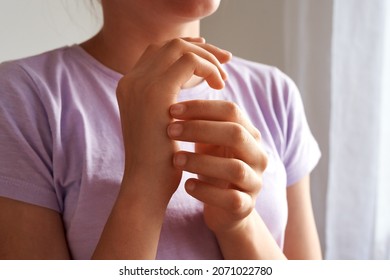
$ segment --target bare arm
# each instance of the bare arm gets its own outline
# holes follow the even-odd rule
[[[258,259],[263,260],[269,260],[286,259],[282,251],[276,242],[263,221],[256,211],[253,211],[247,221],[244,225],[228,232],[216,233],[217,238],[225,259],[250,259],[254,260]]]
[[[309,175],[288,188],[287,192],[288,204],[288,213],[289,211],[288,221],[285,238],[284,252],[289,259],[321,259],[322,257],[321,249],[313,213],[310,194],[310,182]]]
[[[173,159],[176,167],[199,175],[199,179],[191,179],[186,182],[186,188],[188,193],[204,203],[204,215],[206,223],[216,235],[224,257],[228,259],[273,259],[298,258],[320,258],[321,254],[312,211],[309,190],[309,181],[306,177],[288,189],[289,219],[286,234],[286,254],[280,249],[260,216],[254,208],[256,197],[261,194],[262,174],[267,163],[267,159],[261,145],[261,138],[260,134],[247,119],[245,119],[234,104],[223,101],[188,101],[172,106],[171,114],[179,120],[174,126],[181,126],[180,130],[171,125],[168,129],[169,135],[174,139],[196,143],[196,153],[178,152]]]
[[[145,52],[131,72],[124,76],[118,85],[117,96],[120,113],[125,150],[125,170],[119,195],[92,257],[98,259],[155,259],[162,224],[168,202],[175,191],[181,179],[181,171],[172,166],[172,155],[178,148],[178,144],[167,137],[166,128],[172,120],[168,113],[170,105],[176,102],[176,97],[183,85],[195,75],[206,80],[211,87],[218,89],[223,88],[226,75],[220,64],[230,60],[230,54],[214,46],[207,44],[200,37],[190,39],[174,39],[162,45],[152,45]],[[60,214],[44,208],[7,199],[0,199],[0,258],[31,259],[55,259],[70,258]]]
[[[241,256],[236,252],[242,252],[242,257],[248,259],[254,259],[258,258],[263,259],[321,259],[321,249],[313,214],[310,195],[310,183],[309,176],[307,176],[287,189],[288,209],[289,214],[285,237],[284,252],[281,251],[259,215],[253,210],[252,216],[246,226],[238,229],[229,234],[221,234],[218,238],[222,248],[225,250],[224,256],[227,257],[239,258]]]
[[[66,241],[61,217],[59,213],[49,209],[5,198],[0,198],[0,259],[69,259],[70,257]]]
[[[169,134],[172,138],[196,143],[196,153],[178,152],[173,159],[176,167],[199,175],[199,179],[191,179],[186,182],[186,189],[188,193],[204,203],[204,216],[206,224],[215,233],[223,255],[227,259],[285,259],[284,255],[254,207],[257,195],[261,195],[262,174],[267,164],[267,157],[261,145],[261,135],[257,130],[240,112],[239,108],[231,102],[212,100],[205,101],[193,100],[172,106],[171,114],[176,118],[181,120],[173,124],[181,126],[180,133],[171,125],[168,129]],[[177,113],[178,106],[184,107]]]
[[[98,244],[91,259],[153,259],[156,257],[158,242],[165,213],[169,198],[163,199],[159,199],[153,196],[160,194],[144,194],[134,191],[134,185],[138,189],[143,190],[155,186],[164,189],[163,184],[158,180],[146,180],[153,177],[146,174],[138,173],[139,179],[128,181],[124,181],[122,185],[122,189],[112,210]],[[165,185],[165,190],[168,186],[169,185]]]
[[[180,182],[182,172],[174,167],[172,163],[172,156],[178,149],[178,144],[167,136],[166,128],[173,121],[169,114],[169,107],[176,102],[176,96],[183,85],[195,75],[205,79],[211,87],[218,89],[223,88],[226,75],[220,64],[230,59],[230,54],[210,45],[204,43],[203,39],[174,39],[161,46],[157,45],[150,45],[131,72],[126,75],[119,83],[117,90],[117,96],[120,112],[125,150],[125,170],[120,192],[115,205],[106,224],[102,235],[92,258],[101,259],[155,259],[161,228],[168,203]]]

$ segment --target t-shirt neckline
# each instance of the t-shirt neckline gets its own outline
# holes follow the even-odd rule
[[[108,67],[99,61],[94,57],[90,54],[78,44],[73,44],[70,48],[75,50],[76,53],[81,56],[91,65],[96,69],[108,76],[116,81],[119,81],[123,76],[124,75]],[[195,93],[196,92],[201,92],[210,89],[206,81],[204,80],[198,84],[192,87],[188,88],[183,88],[180,93],[180,95],[191,95]]]

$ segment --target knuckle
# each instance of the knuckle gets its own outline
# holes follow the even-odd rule
[[[230,120],[235,121],[237,121],[241,119],[242,115],[241,111],[239,107],[236,103],[231,102],[227,102],[226,105],[227,109],[227,113]]]
[[[235,191],[231,193],[230,208],[230,212],[236,220],[237,219],[241,219],[247,216],[251,213],[255,206],[255,203],[253,199],[245,196],[248,194],[244,194],[238,191]],[[251,200],[250,202],[248,201]]]
[[[181,49],[183,46],[184,42],[183,40],[179,38],[175,38],[168,42],[166,46],[169,48],[177,49]]]
[[[250,161],[249,159],[249,164],[255,168],[255,170],[256,170],[261,173],[265,170],[268,165],[269,160],[268,155],[261,146],[260,144],[257,144],[255,148],[253,149],[252,150],[252,156]]]
[[[232,165],[231,168],[230,173],[232,177],[232,181],[236,184],[238,184],[244,181],[246,181],[245,180],[247,176],[247,169],[244,162],[243,162],[239,160],[234,160]]]
[[[262,140],[262,136],[260,131],[255,127],[253,129],[253,136],[256,141],[259,142]]]
[[[133,91],[136,83],[134,83],[133,78],[133,77],[127,75],[123,77],[122,77],[117,84],[116,91],[116,96],[118,101],[122,101],[127,99],[128,97],[129,99],[129,92]]]
[[[260,174],[257,176],[256,183],[253,193],[256,195],[262,190],[263,186],[263,181],[262,174]]]
[[[149,53],[154,52],[160,48],[161,47],[156,44],[151,44],[147,46],[144,53]]]
[[[260,190],[263,183],[263,173],[265,172],[268,165],[268,161],[269,161],[267,154],[263,153],[264,152],[259,152],[259,153],[249,165],[253,167],[253,171],[254,171],[257,178],[255,184],[260,186]]]
[[[230,132],[230,138],[232,142],[233,146],[235,144],[240,144],[244,143],[248,141],[248,135],[244,128],[240,125],[236,123],[234,123],[231,125]]]
[[[264,171],[267,167],[269,162],[269,158],[267,154],[266,153],[262,151],[260,154],[260,161],[259,163],[261,171]]]
[[[235,191],[231,193],[230,203],[230,207],[231,211],[234,215],[240,215],[244,212],[245,207],[245,203],[240,194],[239,191]]]
[[[182,60],[183,60],[188,63],[191,64],[197,64],[198,60],[198,58],[195,53],[190,52],[188,52],[182,55]]]

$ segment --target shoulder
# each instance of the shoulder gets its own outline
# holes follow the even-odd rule
[[[238,104],[248,116],[252,122],[262,133],[267,142],[274,146],[281,158],[284,159],[287,153],[288,148],[294,146],[293,142],[298,144],[306,136],[298,137],[297,135],[309,135],[302,99],[300,93],[292,79],[276,67],[266,65],[238,58],[234,58],[230,63],[225,66],[229,76],[225,92],[226,98]]]
[[[24,58],[4,62],[0,64],[0,83],[8,80],[12,81],[20,79],[24,79],[28,77],[32,80],[36,79],[40,77],[50,76],[51,77],[57,73],[62,68],[66,68],[69,64],[69,60],[68,58],[71,51],[72,47],[63,47],[36,55]]]
[[[72,47],[64,47],[33,56],[10,61],[7,61],[0,64],[0,92],[2,95],[7,94],[16,94],[22,92],[33,92],[37,94],[49,87],[53,86],[57,83],[58,85],[58,78],[62,76],[64,72],[68,72],[71,63],[69,57]]]
[[[252,61],[237,57],[233,57],[231,61],[226,65],[226,69],[229,75],[229,78],[234,78],[232,79],[237,80],[258,84],[269,85],[273,84],[287,87],[290,86],[295,86],[295,85],[291,78],[275,66],[268,65],[257,62]]]
[[[105,85],[115,86],[121,77],[120,74],[106,67],[95,59],[78,45],[73,45],[52,50],[44,53],[29,57],[6,62],[0,64],[0,91],[4,86],[8,80],[15,84],[23,84],[27,83],[35,86],[37,90],[52,94],[66,92],[70,89],[76,87],[95,87],[102,84]]]
[[[48,52],[38,55],[20,59],[4,62],[0,64],[0,95],[2,100],[1,105],[7,107],[25,107],[34,106],[36,102],[40,103],[42,92],[47,85],[56,75],[57,70],[54,69],[61,63],[57,61],[61,60],[63,49],[59,49],[54,51]]]
[[[235,57],[230,62],[224,66],[229,76],[227,83],[227,93],[232,100],[242,105],[244,108],[264,114],[271,115],[281,122],[285,120],[285,116],[289,110],[296,106],[300,101],[300,94],[293,80],[287,75],[276,67]]]
[[[67,46],[48,51],[38,54],[34,55],[13,60],[6,61],[0,64],[0,68],[2,70],[17,66],[24,68],[32,68],[37,67],[39,68],[47,65],[53,63],[63,61],[65,60],[65,56],[74,48]]]
[[[66,87],[69,88],[70,83],[66,83],[65,80],[70,80],[69,75],[64,73],[69,72],[69,62],[66,61],[68,48],[62,48],[29,57],[11,61],[0,63],[0,120],[2,127],[14,128],[29,130],[33,129],[33,121],[36,128],[41,131],[44,126],[49,131],[49,123],[54,120],[60,111],[62,89]],[[24,127],[27,119],[30,121],[30,127]]]
[[[231,87],[233,91],[241,95],[241,98],[255,98],[258,102],[267,103],[275,108],[281,107],[281,106],[287,109],[294,99],[300,98],[300,95],[295,83],[289,76],[276,67],[235,57],[230,62],[224,66],[229,76],[228,87]],[[247,93],[243,96],[242,96],[243,92]]]

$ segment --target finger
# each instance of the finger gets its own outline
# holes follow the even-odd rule
[[[222,49],[210,44],[202,43],[195,44],[213,54],[218,60],[221,64],[227,63],[227,62],[231,60],[232,56],[232,53],[226,50]]]
[[[169,42],[168,40],[167,42],[160,44],[152,44],[148,45],[141,56],[138,61],[140,61],[143,63],[151,57],[156,54],[157,51],[163,46]],[[183,37],[185,38],[181,38],[185,41],[192,43],[204,44],[205,43],[205,39],[201,37]]]
[[[216,65],[205,59],[193,53],[189,52],[184,54],[181,58],[171,65],[171,66],[161,77],[161,86],[168,88],[173,85],[174,89],[174,92],[178,92],[182,85],[183,85],[194,75],[204,78],[208,82],[209,86],[215,89],[222,89],[225,84],[220,72]]]
[[[232,56],[232,53],[226,50],[222,49],[210,44],[207,44],[205,38],[201,37],[184,37],[182,39],[188,42],[193,43],[215,55],[219,62],[223,64],[226,63],[231,60]]]
[[[242,191],[255,194],[259,192],[262,184],[260,176],[248,165],[243,161],[233,158],[224,158],[201,154],[185,152],[179,152],[174,155],[173,163],[176,168],[199,175],[220,180],[224,182],[228,182],[230,186]]]
[[[206,43],[206,40],[202,37],[188,37],[184,38],[181,38],[186,41],[194,44],[206,50],[211,53],[217,58],[219,62],[223,64],[226,63],[231,60],[232,56],[232,53],[228,51],[218,47],[211,44]]]
[[[155,58],[156,66],[155,65],[156,71],[164,71],[167,66],[168,67],[176,61],[182,56],[188,53],[192,53],[206,60],[215,65],[218,69],[222,77],[225,81],[227,78],[227,74],[223,68],[217,58],[222,56],[223,51],[220,49],[215,47],[212,53],[204,48],[200,47],[203,44],[197,44],[191,43],[179,38],[167,42],[160,50],[159,53]]]
[[[258,129],[252,124],[235,103],[221,100],[192,100],[174,104],[170,108],[170,113],[172,117],[176,119],[189,120],[205,120],[216,121],[233,122],[242,125],[245,129],[249,131],[252,136],[260,143],[261,135]]]
[[[188,179],[185,185],[186,190],[190,195],[208,205],[216,207],[223,209],[228,212],[235,216],[235,218],[239,219],[248,215],[253,209],[254,204],[253,199],[249,194],[233,189],[225,189],[219,188],[196,179]]]
[[[235,157],[246,162],[251,165],[260,165],[261,168],[265,168],[266,162],[266,156],[262,149],[260,144],[256,140],[243,126],[237,123],[216,121],[194,120],[187,121],[178,121],[171,123],[168,127],[167,132],[171,139],[180,141],[200,143],[221,146],[229,148],[232,150]]]
[[[195,43],[206,43],[206,42],[205,38],[201,37],[184,37],[180,38],[188,42]]]

